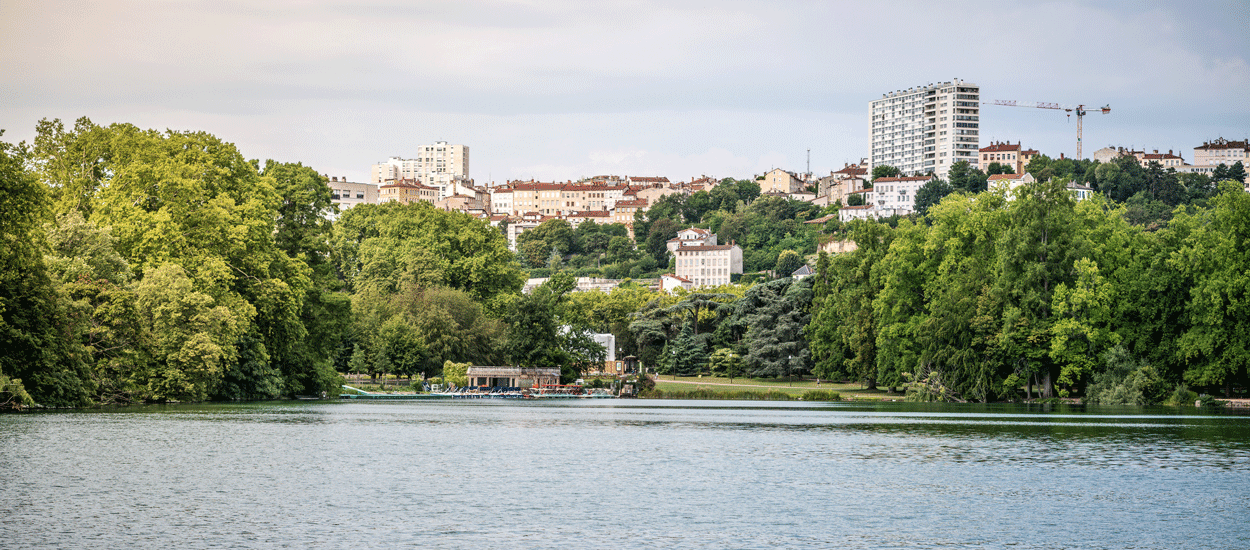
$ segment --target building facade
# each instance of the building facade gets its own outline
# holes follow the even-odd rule
[[[395,202],[410,203],[418,201],[425,201],[433,203],[439,200],[438,190],[433,187],[423,185],[418,182],[410,180],[397,180],[378,187],[378,203]]]
[[[932,173],[944,179],[954,163],[963,160],[975,167],[979,167],[979,85],[956,79],[948,82],[915,87],[883,94],[882,98],[870,102],[870,148],[869,171],[876,166],[887,165],[896,167],[905,175],[920,175]]]
[[[329,177],[327,183],[331,191],[331,202],[338,207],[338,212],[340,213],[358,204],[375,204],[379,202],[379,189],[377,185],[366,183],[348,182],[345,178]],[[331,214],[329,219],[335,219],[338,215]]]
[[[880,178],[874,182],[871,194],[871,201],[879,211],[887,211],[892,213],[885,215],[903,215],[915,210],[915,198],[919,189],[932,178],[925,176],[903,177],[896,177]]]
[[[433,144],[419,146],[417,158],[407,159],[392,157],[384,162],[373,165],[371,172],[371,182],[375,184],[383,184],[391,180],[411,179],[439,190],[439,199],[458,193],[453,187],[456,182],[467,182],[469,178],[469,147],[461,144],[450,144],[444,141],[440,141]]]
[[[795,174],[779,168],[775,168],[764,175],[764,179],[760,183],[761,193],[774,192],[788,194],[802,192],[804,188],[803,181]]]
[[[991,163],[998,163],[1006,166],[1014,173],[1024,172],[1027,165],[1032,159],[1040,153],[1036,150],[1023,149],[1019,141],[1015,144],[999,142],[995,142],[986,147],[979,149],[979,168],[986,171]]]
[[[1209,166],[1213,167],[1223,164],[1230,167],[1238,161],[1242,162],[1244,166],[1250,165],[1250,141],[1246,140],[1238,141],[1230,141],[1221,137],[1194,148],[1193,166]]]

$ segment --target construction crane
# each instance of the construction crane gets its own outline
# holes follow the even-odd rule
[[[1061,110],[1070,113],[1074,111],[1077,117],[1077,126],[1076,159],[1081,161],[1082,157],[1083,119],[1087,111],[1083,104],[1074,106],[1043,102],[1021,102],[1013,100],[994,100],[993,102],[983,102],[991,105],[1025,107],[1057,110]],[[1108,104],[1097,110],[1104,114],[1109,114],[1111,110]]]

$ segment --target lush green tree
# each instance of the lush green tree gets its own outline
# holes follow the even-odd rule
[[[706,350],[700,341],[696,338],[692,328],[692,321],[681,324],[681,330],[677,338],[673,340],[669,346],[671,357],[670,373],[675,375],[692,376],[699,373],[707,362],[707,355]]]
[[[445,383],[458,387],[464,387],[468,385],[467,370],[471,363],[459,363],[448,360],[443,363],[442,377]]]
[[[507,339],[504,348],[504,354],[510,364],[525,367],[555,368],[562,367],[568,362],[569,354],[564,347],[565,339],[562,335],[557,320],[557,316],[562,298],[576,286],[572,276],[566,272],[559,272],[530,293],[512,297],[504,318],[509,327]]]
[[[899,169],[895,167],[887,165],[878,165],[873,168],[871,175],[874,182],[878,179],[888,177],[897,177],[902,173]]]
[[[56,214],[81,213],[87,222],[110,229],[114,248],[142,278],[151,270],[175,263],[192,282],[191,292],[208,296],[240,323],[239,340],[225,344],[238,349],[223,356],[263,367],[236,369],[231,362],[212,371],[222,376],[255,372],[259,378],[235,381],[242,384],[241,394],[220,395],[227,398],[270,393],[269,371],[277,367],[284,379],[276,386],[289,393],[337,389],[331,361],[342,339],[333,330],[345,326],[343,308],[308,309],[308,301],[341,306],[347,302],[343,296],[321,297],[321,291],[338,285],[326,263],[325,224],[316,214],[327,207],[328,192],[313,171],[294,165],[270,163],[271,175],[262,175],[257,163],[246,161],[234,146],[206,133],[142,130],[126,123],[100,127],[83,118],[69,132],[57,121],[41,122],[31,163],[57,197]],[[197,398],[199,388],[218,388],[220,380],[192,384],[197,389],[176,398]],[[310,345],[309,324],[338,315],[340,323],[322,322]]]
[[[1180,213],[1174,222],[1182,225],[1187,234],[1180,249],[1168,260],[1170,267],[1191,278],[1193,282],[1185,312],[1186,329],[1178,341],[1178,358],[1187,364],[1184,373],[1185,381],[1193,386],[1222,387],[1226,396],[1230,395],[1233,382],[1244,383],[1250,363],[1250,333],[1245,329],[1244,320],[1250,318],[1250,275],[1246,272],[1250,262],[1250,194],[1245,193],[1240,182],[1225,181],[1221,184],[1221,193],[1212,199],[1212,209],[1196,216]]]
[[[682,214],[688,224],[694,224],[702,222],[705,215],[713,209],[713,204],[710,193],[707,191],[700,190],[690,195],[684,202],[682,210]]]
[[[874,313],[879,320],[879,329],[877,333],[876,382],[892,390],[904,384],[904,374],[914,372],[923,349],[921,342],[925,335],[921,334],[920,328],[926,319],[926,300],[925,283],[935,275],[932,261],[925,253],[927,226],[904,221],[900,225],[886,255],[881,261],[879,268],[883,284],[881,292],[874,301]]]
[[[1226,176],[1227,179],[1239,183],[1244,183],[1247,178],[1247,173],[1242,161],[1239,160],[1232,165],[1229,169]]]
[[[567,221],[559,219],[551,219],[543,222],[533,229],[526,231],[516,238],[518,246],[523,246],[527,243],[536,242],[542,243],[544,250],[557,252],[561,256],[579,251],[576,234],[572,227]]]
[[[1134,358],[1127,350],[1119,345],[1106,351],[1100,358],[1104,367],[1095,372],[1083,399],[1085,403],[1109,405],[1152,405],[1161,403],[1167,398],[1168,386],[1157,369]]]
[[[784,250],[778,255],[775,267],[775,272],[778,277],[787,277],[802,266],[804,262],[803,258],[796,252],[792,250]]]
[[[125,259],[115,251],[110,230],[85,221],[79,212],[73,211],[44,226],[50,248],[44,258],[49,271],[57,281],[72,325],[71,332],[82,347],[84,359],[90,367],[94,390],[93,401],[102,404],[130,403],[150,399],[145,388],[137,384],[137,376],[149,367],[151,343],[150,333],[142,328],[135,295],[130,285],[133,276]]]
[[[683,228],[678,223],[668,218],[660,218],[651,224],[649,235],[646,241],[646,251],[650,255],[661,265],[667,265],[669,260],[669,252],[667,246],[667,242],[672,239],[677,237],[677,233]]]
[[[755,304],[754,312],[748,318],[749,327],[744,338],[744,346],[747,352],[743,360],[745,371],[755,377],[775,377],[801,375],[809,372],[811,355],[804,331],[810,319],[809,310],[812,298],[812,282],[808,279],[796,281],[787,277],[752,287],[742,299]]]
[[[931,207],[937,204],[947,195],[956,190],[946,182],[938,178],[933,178],[927,182],[917,190],[915,201],[915,211],[922,216],[926,215]]]
[[[1062,282],[1057,285],[1053,298],[1054,321],[1050,328],[1051,345],[1050,358],[1060,366],[1058,382],[1070,386],[1076,386],[1095,371],[1098,357],[1119,343],[1120,336],[1113,331],[1111,326],[1114,291],[1112,284],[1101,275],[1097,264],[1088,258],[1083,258],[1073,263],[1077,279],[1070,287]]]
[[[523,284],[523,277],[502,235],[483,221],[462,213],[442,211],[423,201],[411,204],[391,203],[353,207],[343,214],[334,227],[333,248],[338,269],[356,293],[373,285],[387,292],[394,292],[406,283],[415,283],[419,286],[443,286],[467,292],[476,300],[489,306],[497,297],[517,292]]]
[[[708,361],[708,369],[712,374],[726,376],[732,384],[733,379],[742,376],[744,370],[741,356],[733,352],[732,348],[719,348],[710,355]]]
[[[1009,174],[1014,173],[1014,167],[1009,165],[996,162],[993,162],[987,167],[986,172],[987,176],[1002,174]]]
[[[206,293],[196,291],[192,280],[178,264],[167,264],[158,268],[149,268],[135,287],[137,305],[143,327],[153,335],[153,360],[148,371],[139,374],[139,381],[145,385],[151,399],[158,401],[204,401],[215,390],[225,371],[239,356],[234,343],[248,332],[248,324],[233,311]]]
[[[26,152],[5,142],[0,142],[0,233],[0,350],[0,384],[0,402],[23,407],[34,402],[49,406],[73,406],[86,404],[94,391],[69,326],[68,320],[55,286],[45,267],[43,257],[45,246],[41,225],[47,220],[49,201],[47,192],[22,165]]]
[[[1042,375],[1043,392],[1048,397],[1053,396],[1053,386],[1058,367],[1046,352],[1051,346],[1051,325],[1054,320],[1052,300],[1056,288],[1061,283],[1073,284],[1072,265],[1086,253],[1078,233],[1072,224],[1075,201],[1067,190],[1067,181],[1060,178],[1023,185],[1015,190],[1016,200],[1010,204],[1009,213],[1012,223],[998,242],[998,255],[1001,271],[996,283],[998,295],[1006,307],[1005,318],[1019,322],[1003,335],[1016,344],[1010,353],[1017,359],[1037,364]]]

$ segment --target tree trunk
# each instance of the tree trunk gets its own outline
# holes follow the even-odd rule
[[[1053,398],[1055,395],[1050,369],[1046,368],[1043,376],[1041,392],[1045,398]]]

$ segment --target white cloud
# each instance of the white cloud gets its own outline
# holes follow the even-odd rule
[[[371,164],[438,138],[471,145],[474,177],[566,179],[618,170],[686,178],[703,174],[743,177],[777,166],[802,171],[810,147],[813,172],[836,169],[867,154],[867,102],[886,91],[959,77],[981,84],[984,98],[1113,105],[1113,114],[1087,120],[1087,142],[1188,148],[1214,136],[1243,137],[1250,126],[1250,109],[1243,97],[1250,86],[1250,39],[1242,26],[1250,14],[1245,2],[1185,5],[1072,2],[969,2],[957,10],[922,2],[833,3],[801,2],[485,1],[339,3],[319,1],[263,2],[38,2],[14,0],[0,4],[0,71],[18,78],[0,79],[0,123],[9,139],[28,139],[38,118],[91,116],[99,121],[129,121],[144,127],[203,129],[238,143],[246,155],[304,161],[325,171],[362,178]],[[1050,154],[1073,150],[1074,125],[1055,113],[988,107],[983,110],[983,138],[1016,139]]]

